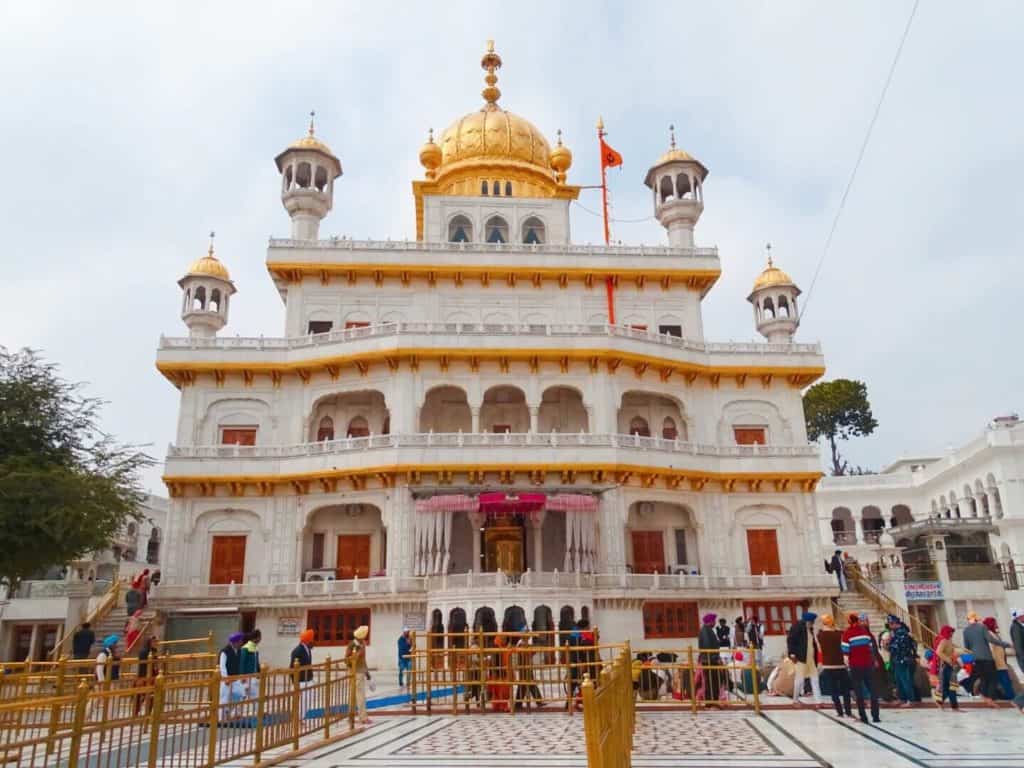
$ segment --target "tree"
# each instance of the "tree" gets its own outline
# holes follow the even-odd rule
[[[878,425],[873,416],[867,394],[866,385],[860,381],[845,379],[837,379],[829,382],[821,382],[808,389],[803,398],[804,413],[809,439],[814,442],[826,437],[831,449],[832,471],[833,475],[845,475],[851,470],[848,463],[838,452],[837,442],[852,437],[870,435]]]
[[[102,401],[82,395],[83,384],[64,381],[55,366],[27,348],[13,353],[0,345],[0,548],[0,584],[14,591],[22,579],[51,566],[63,564],[108,546],[113,537],[130,521],[143,518],[138,506],[145,496],[138,471],[154,462],[136,446],[120,444],[99,429],[98,422]]]

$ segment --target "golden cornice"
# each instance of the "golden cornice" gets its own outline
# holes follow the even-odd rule
[[[719,387],[723,376],[734,379],[741,388],[749,376],[758,377],[767,389],[774,377],[800,389],[818,379],[826,370],[820,366],[773,366],[713,365],[673,360],[657,356],[603,349],[496,348],[454,348],[434,347],[396,348],[346,355],[327,356],[284,363],[268,362],[179,362],[157,361],[157,369],[177,387],[194,383],[197,375],[210,374],[221,384],[227,372],[238,374],[250,386],[256,374],[270,375],[275,386],[280,386],[282,375],[297,375],[305,385],[314,372],[322,372],[336,379],[342,368],[350,366],[363,376],[368,374],[371,365],[387,365],[389,373],[395,373],[405,362],[415,371],[426,360],[450,366],[452,362],[463,362],[476,371],[481,362],[495,362],[503,373],[509,374],[511,362],[523,363],[536,370],[540,362],[557,363],[563,373],[567,373],[570,362],[587,363],[592,374],[598,371],[601,362],[606,363],[609,373],[615,373],[625,364],[637,378],[657,373],[661,381],[669,381],[676,373],[689,386],[699,377],[706,376],[713,387]]]
[[[468,279],[476,280],[485,288],[493,280],[515,285],[518,278],[535,287],[540,287],[544,280],[550,280],[565,288],[570,280],[582,281],[586,287],[591,288],[610,277],[617,285],[620,280],[632,281],[639,290],[644,290],[648,281],[658,284],[662,290],[669,290],[674,284],[699,291],[703,296],[721,275],[721,269],[644,269],[491,265],[389,264],[372,263],[352,264],[325,264],[309,262],[279,262],[267,261],[267,269],[276,278],[290,282],[298,282],[305,278],[316,278],[326,285],[333,278],[344,279],[350,284],[356,283],[359,278],[372,279],[378,286],[386,279],[398,279],[405,285],[413,278],[425,279],[433,285],[439,279],[449,279],[458,287]]]
[[[325,469],[302,473],[268,475],[164,475],[162,479],[173,498],[183,497],[189,487],[195,489],[203,496],[215,496],[217,488],[222,488],[231,496],[272,496],[279,486],[299,496],[316,492],[329,493],[337,490],[340,484],[355,490],[364,490],[370,487],[390,488],[424,484],[432,475],[436,485],[452,484],[457,476],[465,476],[469,484],[484,485],[489,483],[514,484],[519,480],[543,487],[546,475],[555,474],[560,484],[590,483],[626,485],[643,488],[663,487],[670,490],[704,492],[712,483],[715,490],[727,493],[812,493],[822,476],[822,472],[718,472],[607,463],[510,464],[447,463],[443,464],[408,464],[352,469]]]

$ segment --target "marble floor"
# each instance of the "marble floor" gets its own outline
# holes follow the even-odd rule
[[[746,768],[1024,768],[1024,721],[1018,711],[1009,708],[996,711],[978,709],[957,713],[929,709],[883,710],[883,723],[865,725],[856,720],[840,719],[822,710],[773,710],[759,717],[750,712],[702,713],[696,716],[682,712],[638,713],[633,763],[638,768],[696,767]],[[367,731],[284,764],[291,768],[447,768],[583,768],[586,764],[581,717],[553,713],[518,716],[485,714],[453,716],[376,715]]]

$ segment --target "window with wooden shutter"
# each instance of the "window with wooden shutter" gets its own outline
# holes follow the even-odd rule
[[[734,437],[737,445],[766,445],[766,429],[763,427],[734,427]]]
[[[355,629],[362,625],[371,626],[371,612],[369,608],[357,608],[353,609],[321,610],[312,610],[308,612],[307,626],[315,632],[315,642],[317,646],[341,646],[346,645],[352,640]],[[372,633],[366,637],[365,643],[369,645]]]
[[[256,442],[257,426],[231,426],[231,427],[221,427],[221,444],[226,445],[254,446]]]
[[[805,610],[805,604],[789,601],[757,601],[757,602],[743,602],[743,613],[745,617],[756,616],[764,626],[766,635],[785,635],[792,624]]]
[[[646,601],[643,606],[643,622],[645,639],[654,638],[685,638],[696,637],[699,631],[698,612],[698,604],[694,602]]]

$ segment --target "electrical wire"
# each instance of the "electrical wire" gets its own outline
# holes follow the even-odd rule
[[[810,299],[821,269],[832,242],[840,218],[853,185],[870,140],[875,125],[878,118],[888,90],[893,79],[894,74],[917,11],[920,0],[915,0],[896,51],[885,82],[877,103],[851,174],[842,196],[821,254],[818,261],[809,287],[802,304],[802,310],[799,315],[800,321],[806,315]]]
[[[639,223],[656,220],[654,216],[647,216],[647,217],[632,219],[627,219],[609,218],[609,222],[622,223]],[[575,205],[584,211],[596,217],[601,218],[602,214],[588,208],[577,201],[572,201],[574,205]]]

